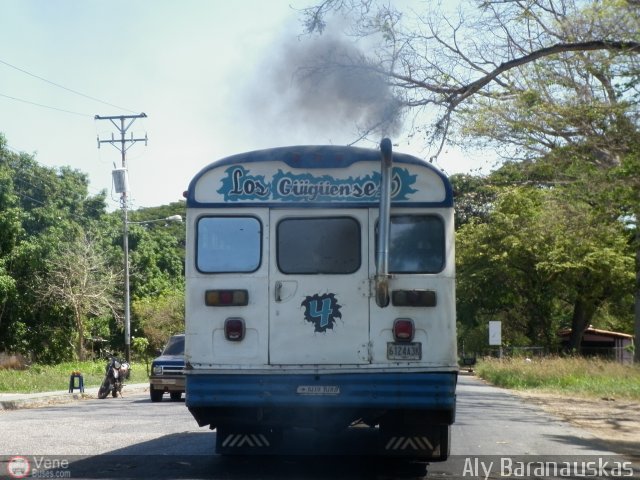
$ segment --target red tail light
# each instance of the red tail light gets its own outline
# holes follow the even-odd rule
[[[220,292],[219,293],[220,303],[223,305],[228,305],[232,304],[233,300],[233,292],[229,291],[222,291]]]
[[[415,331],[414,323],[412,319],[401,318],[394,320],[393,329],[393,336],[395,341],[402,342],[409,342],[413,340]]]
[[[225,338],[230,341],[235,341],[235,342],[243,340],[245,333],[245,324],[243,318],[238,318],[232,317],[225,320],[224,326]]]

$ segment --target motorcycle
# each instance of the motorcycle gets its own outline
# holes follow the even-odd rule
[[[108,361],[105,372],[105,377],[98,391],[98,398],[103,399],[107,397],[110,392],[115,399],[118,395],[122,396],[123,381],[129,378],[130,374],[130,365],[126,362],[110,354],[108,358]]]

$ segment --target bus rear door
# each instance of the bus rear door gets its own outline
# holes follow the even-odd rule
[[[362,364],[369,363],[369,321],[368,214],[366,209],[295,209],[271,210],[270,223],[270,292],[269,363],[275,365],[301,365]]]

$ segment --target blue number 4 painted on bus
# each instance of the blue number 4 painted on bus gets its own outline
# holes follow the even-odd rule
[[[319,318],[319,326],[322,328],[326,328],[329,323],[329,319],[332,313],[331,303],[332,303],[330,298],[324,298],[322,301],[322,308],[319,312],[318,307],[318,300],[312,300],[309,305],[309,313],[312,318]]]
[[[341,307],[338,303],[334,293],[327,293],[329,294],[307,296],[301,304],[305,309],[305,320],[313,324],[316,332],[324,332],[328,329],[333,329],[333,325],[335,324],[336,318],[342,318],[340,310]]]

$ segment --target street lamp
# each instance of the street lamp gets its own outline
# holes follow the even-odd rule
[[[123,242],[125,277],[125,290],[124,294],[125,312],[125,357],[127,362],[131,362],[130,353],[131,334],[130,331],[130,292],[129,269],[129,254],[128,241],[129,225],[134,224],[143,224],[159,222],[176,222],[181,223],[183,218],[179,215],[173,215],[165,218],[135,222],[129,221],[125,216],[124,227],[124,237]]]

